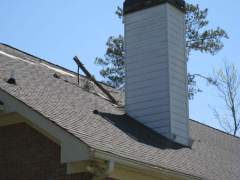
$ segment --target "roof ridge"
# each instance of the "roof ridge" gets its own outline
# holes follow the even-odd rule
[[[232,135],[232,134],[227,133],[222,130],[218,129],[206,124],[193,119],[188,119],[191,121],[198,124],[206,127],[212,129],[221,133],[225,135],[229,136],[238,140],[240,140],[240,137]]]
[[[23,53],[36,59],[40,60],[40,62],[43,62],[56,67],[69,72],[75,75],[77,75],[77,73],[64,67],[53,63],[49,61],[36,56],[31,54],[19,49],[12,46],[4,43],[0,43],[0,45],[2,45],[15,50],[21,52],[19,53]],[[82,74],[81,76],[83,76]]]
[[[15,50],[21,53],[26,54],[26,55],[34,58],[40,60],[40,62],[42,62],[46,63],[51,66],[55,66],[55,68],[58,68],[62,70],[72,74],[76,76],[77,76],[77,73],[71,70],[66,68],[66,67],[61,66],[57,64],[55,64],[49,61],[36,56],[26,52],[10,45],[3,43],[0,42],[0,45],[2,45]],[[96,81],[102,84],[111,88],[115,89],[114,87],[110,85],[100,81]],[[81,74],[79,74],[81,77],[85,78],[87,77]]]

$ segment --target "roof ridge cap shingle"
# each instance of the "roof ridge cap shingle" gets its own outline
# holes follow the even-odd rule
[[[232,135],[233,134],[229,134],[219,129],[215,128],[211,126],[198,121],[193,119],[188,119],[191,121],[198,124],[206,127],[215,131],[222,133],[224,135],[226,135],[234,139],[236,139],[240,141],[240,137]]]
[[[60,68],[61,69],[69,72],[73,74],[73,75],[77,75],[77,73],[73,71],[59,65],[53,63],[49,61],[36,56],[32,54],[26,52],[10,45],[4,43],[0,43],[0,45],[2,45],[17,51],[26,55],[34,58],[40,60],[38,61],[43,62],[56,67],[56,68]]]
[[[73,74],[73,75],[77,76],[77,73],[65,67],[61,66],[57,64],[55,64],[49,61],[36,56],[26,52],[10,45],[0,42],[0,45],[5,46],[12,49],[24,54],[33,58],[37,59],[41,62],[46,63],[51,66],[55,66],[53,67],[58,68],[69,73]],[[96,81],[104,85],[113,89],[115,89],[114,87],[106,83],[100,81]],[[81,74],[80,75],[81,77],[85,78],[87,77]]]

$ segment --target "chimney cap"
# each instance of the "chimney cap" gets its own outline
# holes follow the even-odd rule
[[[125,15],[133,12],[145,9],[161,4],[165,3],[169,3],[182,11],[185,11],[185,1],[183,0],[125,0],[124,5],[124,13]]]

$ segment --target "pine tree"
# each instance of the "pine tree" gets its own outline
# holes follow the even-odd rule
[[[218,27],[215,29],[207,29],[209,22],[207,19],[208,13],[208,9],[200,9],[199,5],[195,5],[186,3],[186,43],[187,61],[192,51],[198,51],[204,53],[211,53],[209,54],[214,55],[218,52],[224,47],[223,40],[224,38],[228,38],[227,34],[222,28]],[[96,58],[95,63],[102,66],[100,73],[106,80],[105,82],[110,85],[114,87],[118,87],[124,84],[125,73],[124,70],[124,38],[121,34],[117,37],[111,36],[108,40],[106,44],[107,48],[106,52],[103,58]],[[196,93],[200,91],[197,87],[196,80],[196,74],[188,74],[189,94],[189,98],[192,98]],[[123,17],[123,10],[118,6],[116,13],[120,19]]]

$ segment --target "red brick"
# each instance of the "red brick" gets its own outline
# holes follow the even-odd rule
[[[88,173],[69,175],[66,174],[66,164],[60,164],[60,146],[50,140],[25,124],[18,124],[5,127],[0,127],[0,179],[3,180],[87,180],[91,179],[92,175]]]

